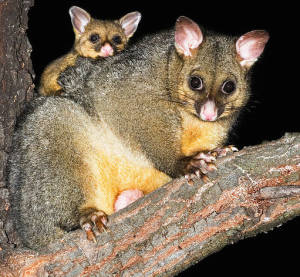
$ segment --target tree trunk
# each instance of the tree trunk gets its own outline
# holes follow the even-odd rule
[[[209,174],[210,182],[204,183],[199,179],[195,180],[194,185],[190,185],[182,178],[174,180],[122,210],[109,217],[108,231],[100,234],[97,238],[97,243],[87,241],[84,232],[80,230],[71,232],[62,239],[52,244],[42,253],[21,249],[17,252],[11,253],[7,252],[3,262],[2,272],[10,276],[44,276],[64,276],[68,274],[72,276],[90,276],[94,274],[101,276],[172,276],[182,271],[196,262],[221,249],[226,245],[261,232],[265,232],[299,215],[300,211],[300,134],[289,134],[280,140],[252,147],[247,148],[235,154],[218,160],[218,171]]]
[[[52,244],[42,253],[20,248],[11,248],[19,241],[6,214],[9,210],[8,192],[5,182],[5,168],[16,118],[22,112],[24,105],[33,97],[33,72],[30,57],[31,48],[26,36],[28,10],[33,4],[33,0],[0,0],[0,183],[0,276],[11,276],[89,276],[94,273],[98,276],[172,276],[214,252],[219,251],[226,245],[271,229],[300,214],[300,134],[287,135],[280,140],[245,149],[231,156],[218,160],[218,171],[209,175],[210,181],[204,184],[201,180],[196,180],[194,185],[187,184],[183,178],[175,180],[143,198],[121,211],[109,217],[109,228],[107,232],[99,234],[97,243],[92,243],[86,240],[85,235],[81,230],[71,232],[59,241]]]
[[[11,144],[11,139],[17,117],[23,109],[25,103],[31,99],[33,94],[33,71],[30,57],[31,47],[26,36],[27,24],[28,20],[27,15],[29,9],[33,4],[33,0],[29,0],[25,1],[21,0],[0,0],[0,244],[2,248],[6,246],[8,241],[8,235],[12,241],[15,239],[15,234],[12,229],[12,223],[7,221],[7,213],[9,208],[8,193],[5,182],[5,170],[7,157]]]

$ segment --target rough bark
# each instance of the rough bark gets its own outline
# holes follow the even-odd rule
[[[23,109],[25,103],[31,99],[33,94],[33,71],[30,57],[31,47],[26,36],[27,24],[28,20],[27,15],[29,9],[33,4],[33,0],[29,0],[25,1],[21,0],[0,0],[0,245],[3,247],[7,246],[8,239],[14,241],[16,237],[12,227],[11,222],[7,221],[7,213],[9,208],[8,193],[5,182],[5,172],[7,157],[11,144],[11,137],[14,129],[16,118]]]
[[[220,250],[226,245],[261,232],[265,232],[300,214],[300,134],[290,134],[279,140],[247,148],[235,154],[218,160],[218,170],[209,175],[210,182],[204,183],[198,178],[193,185],[186,184],[184,177],[169,183],[117,213],[109,217],[109,231],[99,234],[97,243],[88,242],[82,230],[72,232],[58,242],[51,244],[42,254],[23,249],[3,255],[1,272],[7,276],[61,276],[90,276],[94,274],[98,276],[172,276],[204,258],[212,253]]]

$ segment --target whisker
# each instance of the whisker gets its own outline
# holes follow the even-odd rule
[[[187,105],[183,102],[178,100],[179,101],[177,101],[173,99],[169,99],[159,98],[156,100],[160,101],[164,101],[178,104],[183,106]]]
[[[161,98],[157,100],[160,100],[175,103],[185,107],[189,107],[187,106],[193,107],[196,100],[195,98],[190,95],[186,94],[184,91],[180,90],[178,90],[175,97],[173,94],[172,96],[166,95],[165,94],[166,98]]]
[[[240,99],[234,99],[236,100],[232,100],[221,104],[220,106],[224,107],[226,105],[234,103]]]

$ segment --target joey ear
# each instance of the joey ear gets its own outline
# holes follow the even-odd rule
[[[81,8],[76,6],[72,6],[69,10],[69,12],[71,19],[72,24],[74,29],[78,34],[82,34],[85,30],[85,28],[90,21],[91,19],[90,15],[86,11]]]
[[[238,39],[236,43],[236,49],[238,56],[239,63],[240,63],[242,67],[249,68],[256,62],[258,58],[262,53],[265,47],[265,46],[269,39],[269,35],[266,31],[262,30],[255,30],[245,34]]]
[[[123,30],[127,38],[129,38],[134,34],[137,29],[139,23],[141,19],[141,13],[140,13],[136,11],[127,14],[120,19],[119,18],[119,23],[120,23]]]
[[[181,16],[177,19],[175,27],[175,47],[177,51],[179,54],[183,54],[185,56],[192,56],[191,50],[197,48],[202,43],[203,39],[203,35],[201,30],[199,26],[192,20],[187,17],[183,16]]]

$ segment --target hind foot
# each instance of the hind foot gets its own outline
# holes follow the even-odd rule
[[[81,227],[85,232],[88,240],[96,242],[96,237],[93,229],[94,225],[98,231],[101,232],[106,230],[107,228],[107,215],[102,211],[96,209],[90,208],[82,212],[81,211],[80,224]]]

